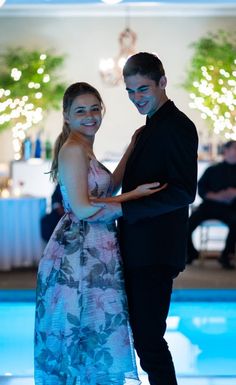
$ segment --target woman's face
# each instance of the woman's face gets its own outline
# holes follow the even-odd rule
[[[64,117],[65,121],[69,124],[71,131],[77,132],[87,137],[94,137],[99,128],[101,124],[102,118],[102,109],[101,104],[94,94],[84,94],[83,95],[77,96],[74,100],[68,112],[64,112]]]

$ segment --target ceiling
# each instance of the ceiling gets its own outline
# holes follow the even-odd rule
[[[190,0],[192,1],[186,0],[161,0],[157,1],[143,0],[122,0],[120,4],[137,4],[141,5],[154,4],[158,5],[159,4],[204,4],[210,4],[214,5],[219,4],[219,5],[226,4],[236,4],[236,0]],[[62,4],[66,5],[71,4],[82,4],[86,5],[93,4],[103,4],[102,0],[6,0],[4,5],[39,5],[39,4],[43,5],[49,4],[53,5]],[[117,7],[119,4],[114,5]]]
[[[31,17],[46,16],[57,16],[61,17],[82,16],[122,16],[127,15],[127,9],[131,16],[232,16],[236,16],[236,0],[161,0],[157,1],[147,0],[122,0],[119,4],[109,5],[102,2],[102,0],[6,0],[4,4],[0,9],[0,17],[11,16],[27,16]]]

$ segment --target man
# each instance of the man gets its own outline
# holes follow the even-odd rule
[[[41,219],[40,226],[41,224],[41,235],[44,241],[48,242],[57,224],[61,218],[64,214],[64,210],[62,201],[62,197],[59,184],[58,183],[52,195],[51,200],[51,212],[44,215]]]
[[[161,61],[155,55],[141,52],[130,57],[124,67],[123,73],[127,91],[131,101],[142,115],[147,115],[146,124],[136,135],[136,140],[133,150],[127,160],[126,153],[120,163],[126,165],[122,177],[122,192],[127,192],[144,183],[159,182],[168,184],[167,188],[150,196],[131,201],[124,202],[120,205],[116,204],[107,205],[102,211],[102,218],[108,220],[120,216],[119,223],[120,243],[123,260],[131,326],[133,332],[135,348],[140,359],[141,366],[147,373],[151,385],[176,385],[177,381],[171,355],[164,337],[171,296],[173,280],[185,267],[188,218],[188,205],[194,201],[197,182],[197,150],[198,140],[195,126],[168,98],[165,91],[167,81]]]
[[[122,185],[122,192],[126,192],[143,183],[154,181],[168,183],[168,187],[163,191],[141,199],[122,203],[123,218],[119,220],[121,250],[125,266],[125,272],[131,324],[133,332],[135,346],[142,367],[148,374],[150,385],[177,385],[173,362],[164,335],[166,328],[166,323],[170,302],[173,280],[185,267],[188,217],[188,206],[195,198],[197,175],[197,149],[198,141],[195,126],[168,98],[165,91],[167,82],[164,69],[160,60],[154,55],[141,52],[129,58],[124,67],[123,71],[124,79],[129,98],[141,115],[147,115],[146,124],[138,136],[135,147],[127,162]]]
[[[198,252],[195,248],[192,241],[192,233],[204,220],[213,219],[217,219],[223,222],[229,227],[229,231],[226,240],[224,249],[221,254],[219,261],[224,269],[235,269],[230,259],[231,255],[235,253],[236,235],[236,141],[231,140],[226,143],[223,148],[223,161],[209,167],[206,170],[198,182],[198,192],[203,201],[198,208],[194,210],[190,218],[189,225],[188,252],[188,261],[189,265],[194,259],[198,258]]]

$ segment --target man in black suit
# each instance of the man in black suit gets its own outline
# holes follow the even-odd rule
[[[202,199],[202,203],[195,209],[190,217],[189,224],[188,251],[188,258],[187,263],[191,264],[193,260],[198,258],[198,252],[193,245],[192,236],[193,231],[205,220],[214,219],[220,220],[228,226],[229,230],[225,243],[225,246],[220,256],[219,261],[223,268],[230,270],[235,268],[231,261],[231,256],[235,254],[236,238],[236,141],[230,140],[223,145],[223,160],[220,162],[209,166],[199,180],[198,185],[198,191],[199,195]]]
[[[141,52],[129,58],[124,67],[123,71],[124,79],[129,98],[141,115],[147,115],[146,123],[143,129],[138,133],[134,149],[127,162],[122,185],[122,192],[126,192],[143,183],[158,181],[162,183],[168,183],[167,188],[150,196],[135,200],[122,203],[122,216],[119,220],[120,242],[125,269],[125,274],[131,324],[133,332],[135,346],[142,367],[148,374],[150,385],[176,385],[177,381],[171,355],[164,337],[171,296],[173,280],[185,266],[188,223],[188,205],[194,201],[197,182],[197,150],[198,140],[195,126],[192,121],[169,100],[165,90],[167,82],[163,66],[158,57],[152,54]]]
[[[177,381],[171,355],[164,337],[172,290],[173,280],[185,267],[188,224],[188,207],[195,199],[197,180],[197,150],[198,140],[195,126],[192,121],[169,100],[165,91],[167,83],[163,66],[157,56],[147,53],[139,53],[130,57],[124,66],[123,75],[129,97],[140,113],[147,116],[146,123],[144,127],[136,132],[133,150],[129,157],[125,154],[120,163],[119,175],[122,180],[122,193],[132,190],[143,183],[160,182],[168,187],[160,191],[146,197],[117,204],[107,204],[105,208],[101,210],[100,219],[108,221],[119,217],[119,226],[120,244],[124,266],[126,288],[129,306],[130,320],[134,338],[135,347],[140,360],[141,367],[146,371],[151,385],[176,385]]]
[[[48,242],[57,224],[61,218],[64,214],[64,210],[62,201],[62,197],[59,184],[57,184],[51,198],[51,212],[44,215],[41,219],[40,226],[41,224],[41,235],[44,241]]]

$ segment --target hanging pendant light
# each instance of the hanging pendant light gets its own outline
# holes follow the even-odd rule
[[[99,69],[100,75],[104,83],[110,86],[115,86],[120,84],[123,80],[122,73],[123,68],[128,58],[132,55],[136,53],[135,45],[137,38],[137,34],[128,27],[126,27],[120,34],[118,39],[120,47],[119,54],[114,58],[110,57],[106,59],[100,59]]]

